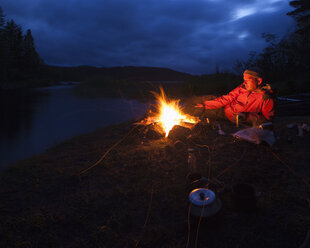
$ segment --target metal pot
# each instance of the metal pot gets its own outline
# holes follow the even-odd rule
[[[204,217],[204,218],[213,216],[214,215],[221,209],[222,204],[220,200],[216,196],[214,192],[209,189],[203,188],[197,188],[192,191],[189,195],[189,200],[191,204],[190,208],[190,212],[192,216],[200,217]]]

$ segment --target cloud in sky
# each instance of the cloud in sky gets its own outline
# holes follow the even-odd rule
[[[6,15],[7,20],[13,19],[25,29],[31,28],[38,52],[46,63],[57,65],[87,65],[108,67],[113,66],[124,66],[128,65],[166,67],[195,74],[208,73],[214,71],[216,65],[228,69],[238,60],[246,59],[249,52],[254,50],[259,51],[267,45],[261,37],[262,32],[270,32],[282,37],[293,24],[293,20],[285,15],[290,9],[287,0],[237,0],[233,1],[215,0],[107,0],[67,0],[63,1],[53,0],[3,0],[0,5]]]

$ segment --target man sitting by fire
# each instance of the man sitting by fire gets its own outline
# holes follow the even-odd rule
[[[195,105],[196,110],[201,109],[208,110],[204,114],[205,117],[216,119],[226,118],[232,122],[236,122],[248,124],[255,126],[273,121],[275,114],[275,109],[276,101],[274,92],[271,89],[270,85],[263,83],[263,78],[261,70],[258,68],[244,70],[243,77],[244,82],[226,95],[213,99],[214,97],[207,96],[202,98],[202,102]]]

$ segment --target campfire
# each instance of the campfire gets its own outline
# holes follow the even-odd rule
[[[166,138],[168,136],[173,127],[177,125],[189,128],[198,122],[198,118],[182,113],[182,109],[179,104],[180,100],[169,100],[165,94],[163,89],[160,87],[160,94],[153,92],[157,100],[156,113],[151,112],[150,116],[140,122],[140,124],[145,125],[155,124],[159,125]]]

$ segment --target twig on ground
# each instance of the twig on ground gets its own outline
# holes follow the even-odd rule
[[[106,151],[98,161],[86,169],[80,172],[79,174],[81,175],[87,172],[91,169],[98,165],[107,155],[110,152],[123,141],[138,127],[137,125],[133,127],[123,138],[118,141]]]
[[[142,239],[144,232],[146,226],[149,218],[152,206],[153,199],[154,187],[154,183],[152,186],[150,199],[147,215],[144,223],[143,228],[140,235],[140,239],[136,242],[135,248],[137,248],[139,245]]]

